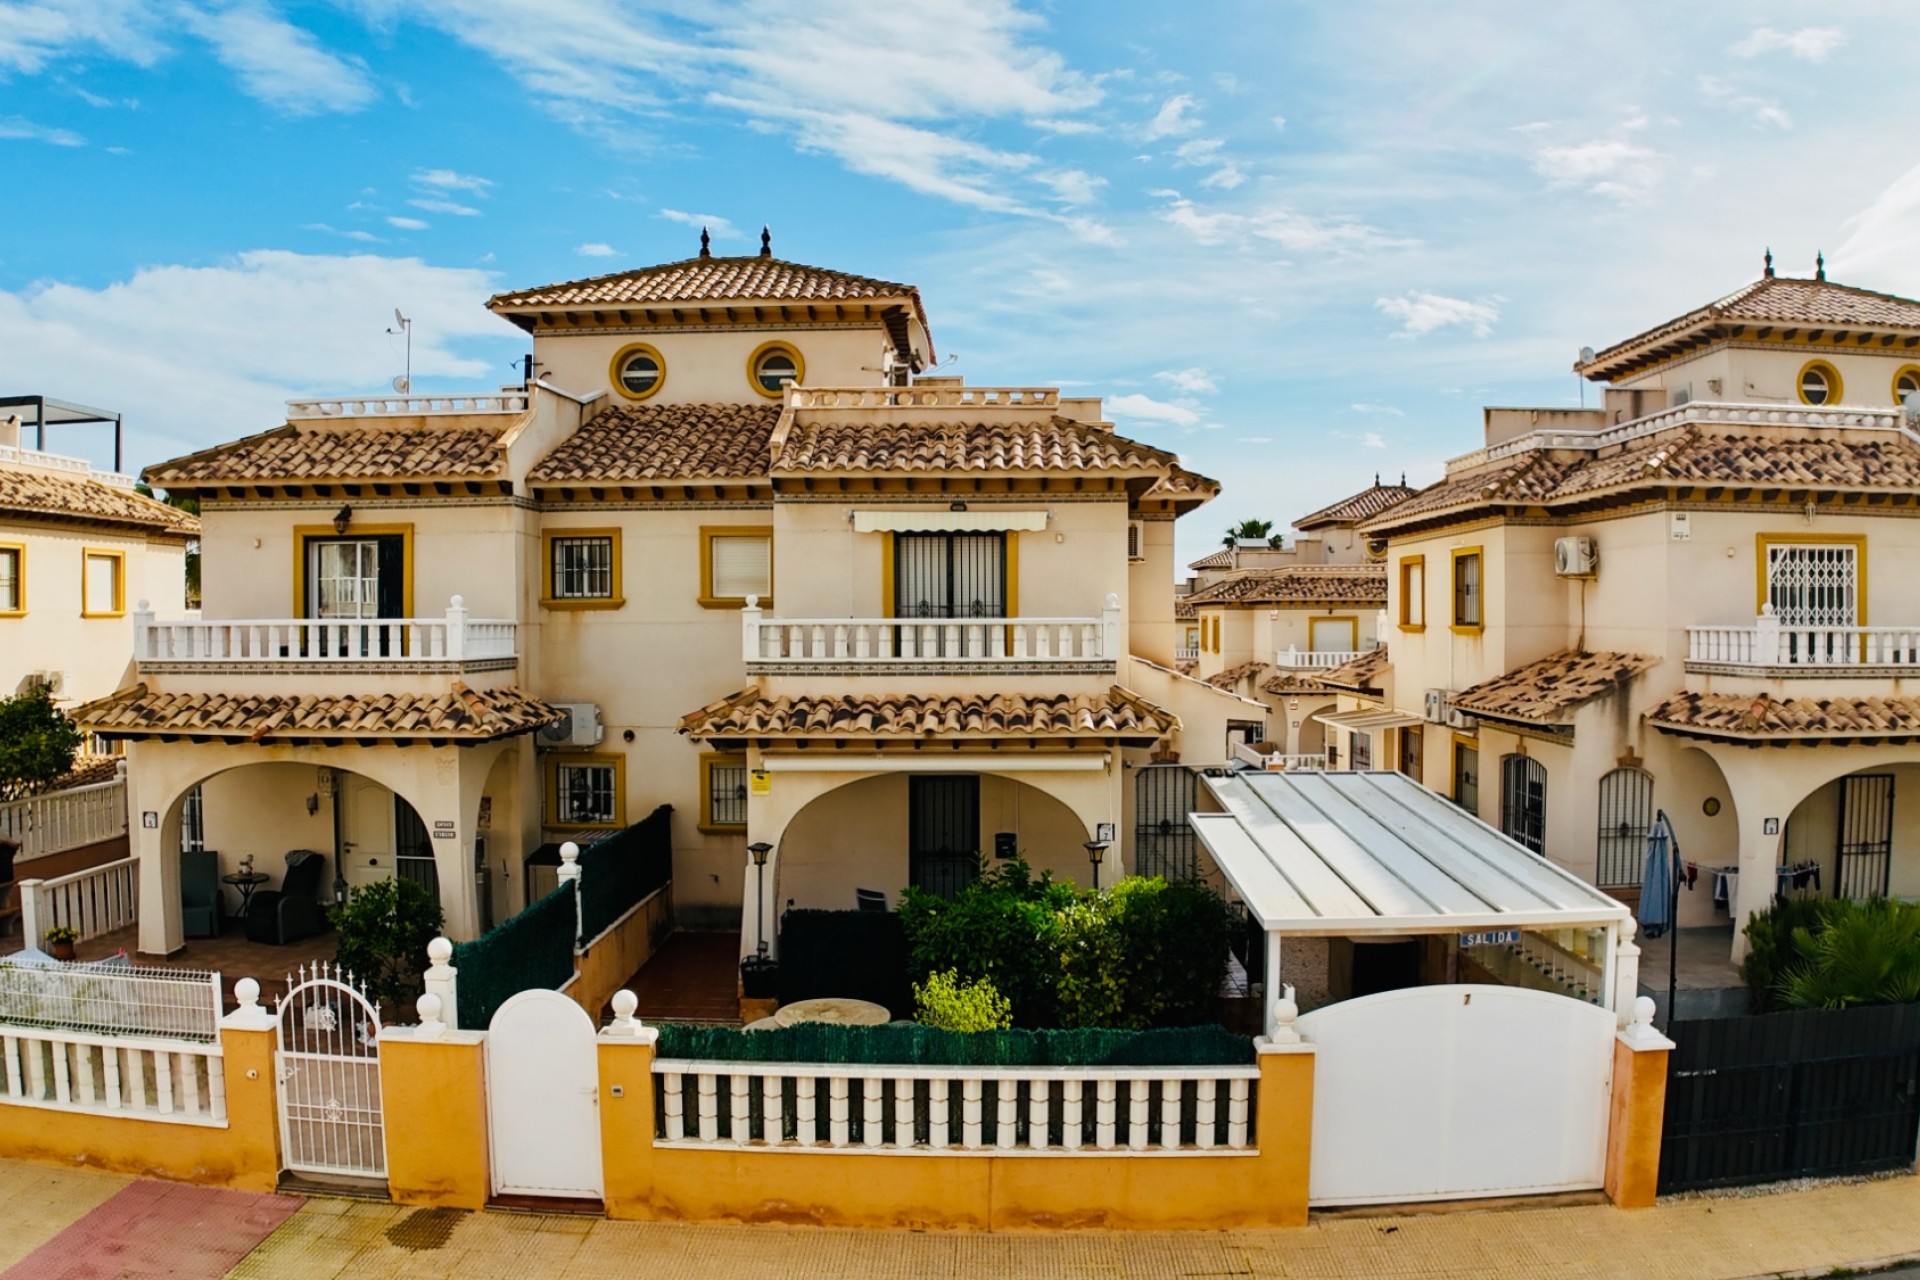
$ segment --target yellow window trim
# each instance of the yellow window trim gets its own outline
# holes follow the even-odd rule
[[[761,344],[748,357],[746,368],[749,385],[755,392],[770,400],[781,400],[785,394],[785,390],[769,390],[759,381],[758,370],[760,362],[768,355],[776,352],[788,355],[795,365],[794,381],[796,385],[805,385],[805,361],[800,351],[789,342],[776,340]]]
[[[772,526],[721,525],[699,527],[700,551],[700,592],[697,602],[702,608],[719,609],[744,609],[746,597],[716,597],[712,591],[712,543],[714,538],[732,536],[745,537],[762,536],[767,539],[769,548],[769,593],[759,598],[759,604],[762,609],[772,608],[774,598],[772,588],[776,586]]]
[[[346,533],[337,532],[331,525],[294,526],[293,531],[293,607],[291,617],[308,618],[306,589],[307,543],[313,539],[334,541],[364,537],[399,535],[402,539],[402,617],[414,618],[414,526],[410,523],[370,525],[349,524]]]
[[[633,343],[621,347],[613,356],[609,366],[609,380],[612,390],[624,399],[637,402],[651,398],[664,387],[668,376],[668,366],[658,349],[647,343]],[[631,356],[644,352],[653,358],[659,371],[659,375],[652,386],[644,392],[636,393],[627,390],[621,378],[622,367]]]
[[[1424,620],[1427,595],[1425,569],[1425,558],[1423,554],[1403,557],[1399,561],[1398,577],[1399,595],[1398,629],[1404,632],[1415,633],[1424,632],[1426,625],[1424,621],[1417,623],[1409,621],[1411,597],[1409,582],[1409,568],[1419,566],[1421,579],[1421,616]]]
[[[612,830],[624,828],[626,824],[626,756],[618,753],[561,753],[545,757],[545,827],[555,830]],[[614,821],[610,823],[575,823],[559,821],[559,771],[562,766],[611,766],[614,772]]]
[[[81,617],[86,618],[116,618],[125,616],[126,587],[126,552],[122,550],[96,547],[83,547],[81,561]],[[112,608],[106,611],[90,611],[87,607],[87,563],[94,559],[109,559],[116,563],[114,582],[114,598]]]
[[[540,603],[543,608],[558,610],[603,610],[618,609],[624,605],[621,530],[616,527],[575,528],[565,527],[542,530],[542,595]],[[553,541],[557,538],[594,538],[607,537],[611,543],[612,594],[607,597],[555,598],[553,592]]]
[[[881,587],[882,617],[896,617],[896,592],[895,583],[897,534],[889,533],[884,535],[882,543]],[[1012,531],[1005,537],[1005,584],[1007,617],[1019,617],[1019,531]]]
[[[1902,365],[1895,371],[1890,382],[1893,403],[1897,407],[1903,404],[1898,385],[1903,378],[1910,378],[1920,388],[1920,365],[1914,364]]]
[[[1767,564],[1769,547],[1777,545],[1853,545],[1856,549],[1858,626],[1868,626],[1868,575],[1867,536],[1861,534],[1763,533],[1756,534],[1756,595],[1755,616],[1762,614],[1768,601],[1768,581]]]
[[[1844,401],[1844,382],[1837,368],[1826,360],[1816,359],[1805,363],[1796,376],[1795,383],[1796,396],[1802,404],[1814,405],[1805,397],[1803,386],[1807,373],[1817,369],[1825,375],[1830,387],[1829,398],[1815,407],[1825,408],[1837,406]]]
[[[716,824],[710,821],[712,810],[711,771],[714,766],[737,765],[744,768],[748,760],[744,753],[713,752],[701,752],[699,759],[700,808],[697,829],[703,832],[729,834],[744,832],[747,824]]]
[[[1451,631],[1457,634],[1479,635],[1483,632],[1486,624],[1488,575],[1482,545],[1454,548],[1450,554],[1451,571],[1449,576],[1448,613]],[[1473,624],[1464,624],[1457,621],[1459,560],[1469,556],[1478,557],[1480,573],[1479,590],[1479,602],[1480,622]]]
[[[1358,648],[1358,639],[1359,621],[1357,615],[1336,615],[1330,614],[1323,616],[1310,616],[1308,638],[1309,644],[1309,652],[1313,652],[1313,624],[1330,621],[1346,621],[1349,627],[1350,641],[1344,652],[1356,652]]]
[[[0,555],[11,551],[15,557],[15,582],[18,607],[12,609],[0,608],[0,617],[21,617],[27,614],[27,558],[25,544],[6,542],[0,544]]]

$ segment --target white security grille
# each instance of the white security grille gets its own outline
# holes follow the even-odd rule
[[[1767,547],[1768,601],[1783,627],[1852,627],[1858,625],[1858,566],[1857,547],[1845,544],[1772,544]]]
[[[380,1021],[377,1009],[351,982],[351,976],[323,963],[299,969],[299,980],[278,1005],[276,1062],[282,1142],[287,1168],[300,1172],[382,1178],[386,1171],[378,1047]]]
[[[612,558],[612,538],[603,536],[557,537],[552,540],[552,594],[554,599],[610,599],[614,593]]]

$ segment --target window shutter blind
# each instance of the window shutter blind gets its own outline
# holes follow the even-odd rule
[[[85,607],[88,612],[99,613],[111,612],[115,609],[116,593],[115,587],[118,565],[115,559],[102,556],[89,556],[86,561],[85,584],[86,596]]]
[[[715,536],[711,542],[711,593],[714,598],[724,599],[758,596],[764,598],[771,595],[770,539],[764,535],[749,536]]]

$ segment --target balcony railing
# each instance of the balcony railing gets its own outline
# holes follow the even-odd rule
[[[1292,646],[1278,652],[1275,658],[1275,665],[1284,668],[1329,670],[1346,664],[1362,657],[1376,646],[1369,645],[1365,650],[1328,650],[1300,651]]]
[[[846,665],[893,669],[919,665],[950,671],[978,665],[1018,665],[1059,666],[1095,664],[1111,667],[1121,657],[1122,645],[1118,596],[1108,595],[1103,613],[1097,617],[939,618],[767,618],[752,596],[743,612],[743,657],[750,667],[819,668]]]
[[[1688,666],[1762,669],[1792,673],[1814,674],[1863,669],[1920,669],[1920,626],[1896,627],[1819,627],[1786,625],[1767,613],[1750,626],[1688,626]]]
[[[1175,661],[1197,661],[1199,656],[1199,650],[1197,646],[1178,646],[1175,650]]]
[[[427,416],[525,413],[530,400],[526,391],[512,390],[494,394],[475,394],[432,396],[350,396],[316,399],[291,400],[287,402],[287,416],[291,419],[338,417],[362,417]]]
[[[1233,752],[1234,759],[1262,770],[1283,771],[1324,771],[1328,765],[1325,753],[1310,754],[1262,753],[1246,743],[1236,743]]]
[[[512,662],[516,657],[516,622],[469,617],[462,597],[454,595],[444,616],[436,618],[154,620],[146,601],[141,601],[134,615],[135,657],[143,664],[186,663],[190,664],[289,663],[362,667],[397,662],[470,663]]]
[[[59,790],[0,804],[0,839],[19,844],[16,874],[29,874],[28,865],[32,859],[111,840],[127,834],[126,785],[123,766],[120,776],[104,782]]]

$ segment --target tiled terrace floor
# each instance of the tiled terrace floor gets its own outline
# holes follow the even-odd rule
[[[738,969],[740,954],[740,933],[734,932],[675,932],[645,965],[622,985],[638,997],[637,1015],[643,1022],[739,1022]]]

